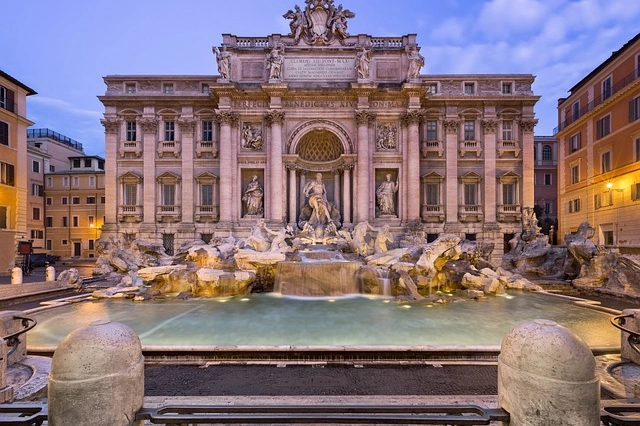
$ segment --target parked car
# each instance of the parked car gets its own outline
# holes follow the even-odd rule
[[[59,256],[55,256],[47,253],[32,253],[30,256],[30,263],[32,267],[40,267],[48,265],[46,264],[52,265],[61,258]]]

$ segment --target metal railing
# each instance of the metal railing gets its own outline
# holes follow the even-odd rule
[[[23,328],[14,333],[3,337],[4,341],[6,342],[7,346],[11,348],[7,355],[8,356],[12,354],[18,347],[21,342],[19,336],[34,328],[37,324],[37,321],[34,319],[26,317],[14,316],[13,319],[16,320],[20,320]]]
[[[604,426],[640,426],[640,404],[621,404],[617,405],[606,406],[602,408],[600,419]]]
[[[631,313],[626,315],[621,315],[615,316],[610,319],[612,325],[615,327],[628,334],[627,340],[630,346],[636,353],[640,354],[640,349],[638,346],[640,343],[640,335],[636,332],[625,327],[626,323],[626,318],[632,318],[633,316]]]

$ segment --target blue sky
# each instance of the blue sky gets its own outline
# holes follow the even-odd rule
[[[261,36],[289,32],[288,21],[281,16],[296,4],[304,6],[304,0],[22,0],[8,0],[2,3],[3,35],[0,39],[0,68],[39,93],[27,99],[27,116],[40,128],[49,128],[83,143],[87,154],[104,156],[104,130],[99,121],[105,111],[97,98],[106,90],[102,77],[113,74],[212,75],[217,73],[216,61],[210,47],[221,44],[221,33],[243,36]],[[557,124],[556,99],[566,96],[572,86],[640,31],[640,1],[634,0],[335,0],[357,15],[349,21],[348,33],[378,36],[398,36],[415,33],[426,63],[422,74],[497,73],[526,73],[535,75],[534,92],[542,97],[536,107],[536,135],[550,135]]]

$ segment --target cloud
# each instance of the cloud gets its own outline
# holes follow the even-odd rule
[[[72,115],[99,120],[103,117],[102,111],[91,110],[80,108],[64,100],[37,95],[29,98],[29,106],[38,105],[44,107],[51,108],[59,113]]]
[[[530,0],[491,0],[483,5],[477,20],[479,30],[488,40],[502,39],[529,32],[539,29],[549,15],[549,8],[554,2],[550,1]]]

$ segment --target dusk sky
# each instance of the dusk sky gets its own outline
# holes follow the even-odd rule
[[[213,75],[217,73],[216,61],[211,48],[220,45],[223,32],[245,37],[289,33],[288,21],[281,16],[297,4],[304,7],[304,0],[55,0],[6,0],[2,5],[3,35],[0,39],[0,69],[38,92],[27,99],[27,117],[36,123],[33,127],[51,129],[83,143],[86,154],[104,156],[104,127],[99,123],[105,109],[96,97],[105,93],[104,76],[116,74],[189,75]],[[392,0],[335,0],[356,14],[348,23],[348,33],[390,37],[415,33],[426,63],[421,74],[481,74],[522,73],[535,75],[534,92],[541,97],[536,107],[536,135],[551,135],[557,124],[557,99],[566,96],[570,88],[640,31],[640,0]]]

